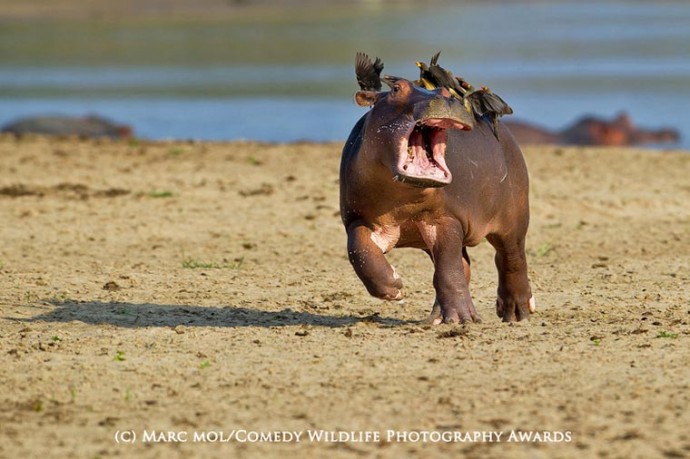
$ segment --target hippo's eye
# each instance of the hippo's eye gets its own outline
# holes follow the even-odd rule
[[[393,93],[397,93],[400,92],[401,88],[400,85],[394,85],[392,89]]]

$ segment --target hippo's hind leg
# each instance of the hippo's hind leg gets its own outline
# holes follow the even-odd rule
[[[437,325],[443,322],[443,315],[441,309],[441,304],[436,296],[430,315],[422,322],[430,324]],[[468,286],[470,282],[471,276],[471,270],[470,266],[471,262],[469,256],[467,252],[466,247],[462,247],[463,268],[465,280]],[[433,257],[429,249],[424,251],[431,257],[433,262]]]
[[[382,249],[372,241],[372,230],[357,221],[348,227],[348,253],[349,259],[355,271],[371,295],[386,300],[398,300],[402,298],[402,281],[393,268],[386,259]]]
[[[498,272],[498,286],[496,308],[497,315],[502,318],[504,322],[520,321],[529,317],[535,310],[535,305],[528,279],[527,266],[524,244],[526,231],[516,234],[504,236],[494,234],[486,237],[496,250],[495,261]]]

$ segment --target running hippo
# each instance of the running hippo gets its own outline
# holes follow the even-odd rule
[[[347,249],[351,264],[371,295],[388,300],[400,300],[403,296],[401,279],[384,255],[397,246],[422,249],[430,255],[435,268],[433,279],[436,297],[428,322],[435,324],[475,322],[481,321],[469,293],[470,261],[466,248],[477,245],[486,237],[496,250],[495,262],[498,270],[497,314],[505,321],[518,321],[527,318],[536,309],[528,280],[525,250],[525,239],[529,218],[527,169],[520,149],[501,121],[497,123],[495,136],[492,120],[487,117],[477,118],[444,87],[432,90],[421,88],[402,78],[386,76],[382,79],[391,90],[381,91],[374,70],[380,72],[365,55],[358,55],[356,71],[361,90],[356,93],[355,100],[358,105],[372,108],[355,125],[343,149],[340,170],[340,205],[342,219],[348,235]]]
[[[17,135],[30,134],[37,134],[61,136],[77,136],[85,138],[110,138],[114,139],[123,138],[131,138],[133,134],[132,130],[129,126],[116,124],[106,119],[97,116],[73,117],[56,115],[58,116],[43,116],[23,118],[16,121],[3,127],[1,132],[9,133],[13,133]]]
[[[583,117],[571,125],[560,131],[551,131],[545,128],[524,122],[510,121],[506,123],[512,134],[520,144],[551,144],[574,145],[615,146],[626,146],[648,144],[675,143],[679,141],[680,136],[676,130],[665,128],[654,130],[642,129],[634,126],[627,114],[621,113],[611,121],[606,120],[592,116]]]

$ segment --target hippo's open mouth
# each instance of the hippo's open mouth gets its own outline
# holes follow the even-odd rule
[[[445,155],[447,140],[447,129],[471,130],[469,126],[459,121],[448,118],[429,118],[416,122],[409,130],[407,136],[402,138],[399,154],[398,162],[395,167],[394,180],[418,187],[442,187],[452,182],[452,175],[445,161]]]

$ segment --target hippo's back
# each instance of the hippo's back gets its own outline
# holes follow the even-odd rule
[[[447,204],[459,219],[468,214],[472,216],[472,223],[479,233],[485,233],[479,228],[485,228],[489,233],[494,225],[501,225],[503,221],[513,220],[516,213],[528,213],[528,174],[524,158],[520,148],[506,126],[499,121],[497,130],[498,138],[494,135],[490,123],[480,120],[472,131],[449,131],[448,145],[446,159],[453,175],[453,182],[446,187]]]

